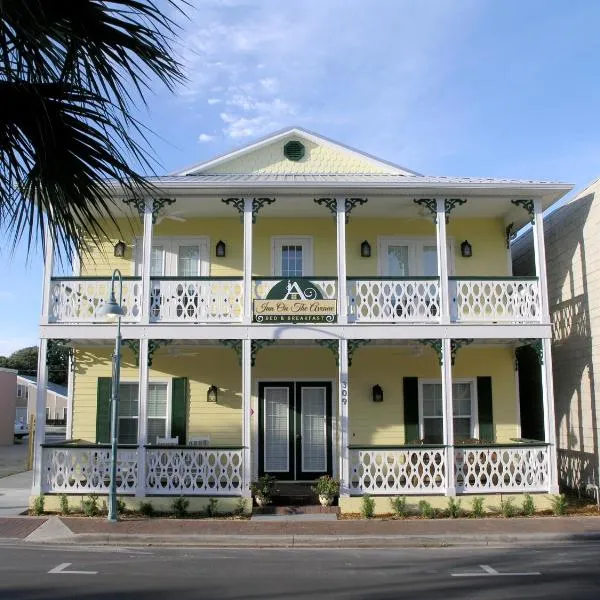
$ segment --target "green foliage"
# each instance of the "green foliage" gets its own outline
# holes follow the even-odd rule
[[[61,340],[49,340],[47,350],[48,378],[50,382],[60,385],[66,385],[68,378],[67,372],[68,368],[69,347]],[[8,357],[0,357],[0,367],[15,369],[22,375],[37,376],[37,362],[38,350],[37,346],[31,346],[17,350]]]
[[[187,514],[189,505],[189,500],[185,499],[185,498],[181,496],[174,499],[172,503],[172,508],[177,518],[185,518]]]
[[[312,489],[316,494],[320,496],[324,496],[329,498],[333,498],[339,494],[340,486],[340,482],[328,475],[324,475],[319,477],[316,482]]]
[[[448,499],[448,516],[451,518],[459,518],[462,514],[461,504],[461,500],[456,500],[456,498],[450,497]]]
[[[522,509],[523,514],[527,516],[531,516],[535,514],[535,504],[533,499],[530,494],[526,494],[523,502]]]
[[[117,513],[119,514],[123,514],[127,512],[126,503],[121,499],[117,498],[116,505],[117,503]]]
[[[70,511],[68,502],[68,498],[66,494],[61,494],[59,498],[60,512],[63,515],[68,515]]]
[[[98,515],[100,511],[98,504],[99,500],[97,494],[91,493],[87,499],[82,499],[82,511],[86,516],[93,517]]]
[[[485,512],[484,507],[485,499],[482,497],[472,497],[472,513],[474,517],[479,518],[483,517]]]
[[[257,481],[251,483],[250,489],[253,495],[262,498],[266,502],[270,502],[276,490],[276,477],[267,474],[259,477]]]
[[[408,514],[408,510],[406,502],[406,497],[402,496],[390,498],[391,507],[395,516],[401,518],[405,518]]]
[[[45,499],[44,494],[40,494],[33,500],[32,513],[35,515],[43,515],[44,511]]]
[[[437,510],[432,507],[430,503],[424,500],[421,500],[418,505],[422,517],[426,519],[431,519],[435,518]]]
[[[375,501],[369,494],[365,494],[362,496],[361,513],[362,517],[367,519],[371,519],[374,515],[375,511]]]
[[[239,516],[243,516],[246,512],[246,503],[244,499],[245,498],[238,498],[238,499],[234,507],[234,512],[233,510],[234,515]]]
[[[517,514],[517,510],[513,502],[513,498],[508,498],[501,500],[500,508],[501,514],[506,518],[512,518]]]
[[[219,502],[218,499],[212,498],[210,498],[206,509],[206,515],[209,517],[214,517],[218,515],[219,513],[218,506]]]
[[[144,501],[140,502],[139,511],[143,516],[150,517],[154,516],[155,513],[153,505],[149,502],[142,502]]]
[[[555,516],[560,516],[566,514],[568,503],[565,494],[561,494],[553,496],[552,501],[552,511]]]

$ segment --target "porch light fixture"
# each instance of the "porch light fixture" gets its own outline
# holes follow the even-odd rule
[[[123,241],[119,240],[114,246],[114,256],[119,258],[123,258],[125,254],[126,246],[126,245]]]
[[[472,247],[468,240],[464,240],[461,244],[460,248],[461,250],[461,256],[467,258],[473,257],[472,256]]]
[[[97,315],[117,319],[117,327],[114,352],[112,359],[111,423],[110,481],[108,493],[108,512],[107,521],[112,522],[118,522],[117,501],[117,464],[118,442],[118,424],[120,392],[121,330],[121,317],[125,314],[122,305],[122,277],[120,272],[117,268],[112,274],[110,296],[97,311]],[[117,303],[115,293],[115,278],[119,282],[119,298]]]
[[[360,252],[362,258],[370,258],[371,256],[371,246],[367,240],[366,240],[361,243]]]
[[[383,402],[383,390],[381,386],[377,384],[373,386],[372,391],[372,398],[373,402]]]
[[[217,403],[218,399],[218,389],[215,385],[211,385],[208,389],[207,394],[207,402],[210,402]]]
[[[226,257],[226,244],[221,239],[216,245],[215,249],[215,253],[216,257],[223,258],[221,257]]]

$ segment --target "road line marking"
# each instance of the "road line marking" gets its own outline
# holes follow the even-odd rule
[[[491,567],[492,566],[486,565],[479,565],[482,569],[488,573],[488,574],[497,575],[500,573]]]
[[[451,576],[456,577],[479,577],[502,576],[538,576],[542,574],[539,572],[521,572],[503,573],[499,572],[490,566],[488,565],[479,565],[484,572],[451,573]]]
[[[96,571],[92,571],[64,570],[68,567],[73,563],[62,563],[47,572],[50,574],[81,574],[94,575],[99,573]]]

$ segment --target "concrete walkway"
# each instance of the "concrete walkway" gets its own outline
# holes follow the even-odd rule
[[[29,501],[32,485],[32,471],[26,471],[12,476],[0,478],[0,517],[15,515],[19,515],[28,509]]]
[[[111,524],[105,518],[55,517],[37,519],[30,533],[24,536],[18,534],[32,518],[0,519],[0,536],[24,539],[28,542],[60,544],[141,546],[258,547],[402,547],[459,545],[463,546],[552,543],[558,541],[600,540],[600,517],[545,517],[505,519],[499,518],[479,519],[397,520],[284,521],[273,522],[240,520],[184,520],[160,518],[146,519],[127,519]]]

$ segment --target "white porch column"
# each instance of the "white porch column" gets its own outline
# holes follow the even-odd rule
[[[242,412],[243,456],[242,496],[246,497],[250,497],[250,484],[252,479],[251,448],[251,402],[252,384],[251,375],[252,371],[251,366],[251,339],[244,339],[242,342]]]
[[[346,250],[346,218],[345,199],[337,197],[336,225],[337,235],[337,278],[338,276],[337,289],[338,299],[337,301],[338,323],[343,324],[347,324],[347,293]]]
[[[42,487],[42,471],[43,467],[42,460],[42,445],[45,441],[46,404],[47,384],[47,348],[48,340],[41,337],[38,349],[37,374],[36,407],[34,450],[33,475],[33,485],[32,494],[37,495],[44,491]]]
[[[54,240],[47,225],[45,228],[44,241],[45,248],[44,265],[44,269],[42,287],[41,318],[41,324],[47,324],[49,319],[50,292],[51,288],[51,279],[53,274],[54,264]]]
[[[249,198],[244,198],[243,228],[243,290],[244,306],[243,317],[243,324],[252,324],[252,295],[253,291],[252,284],[252,254],[253,232],[252,212],[253,208],[253,200]]]
[[[76,364],[75,355],[75,350],[72,348],[68,358],[68,372],[67,395],[67,407],[66,430],[66,440],[72,439],[73,435],[73,408],[74,386],[74,373]]]
[[[559,493],[556,441],[556,430],[555,423],[552,364],[551,339],[542,339],[542,346],[543,350],[542,380],[542,391],[544,418],[545,442],[549,444],[548,449],[549,457],[549,492],[555,494]]]
[[[151,287],[150,281],[151,273],[152,239],[153,239],[152,204],[152,200],[146,200],[145,204],[145,208],[143,216],[143,233],[142,256],[142,307],[141,322],[146,324],[150,322],[150,309]]]
[[[446,447],[446,496],[452,496],[456,495],[455,479],[454,472],[454,443],[453,420],[452,372],[451,351],[451,340],[447,338],[442,340],[442,363],[441,367],[442,383],[443,423],[443,440]]]
[[[348,370],[348,339],[340,339],[338,351],[338,403],[339,425],[339,464],[340,496],[349,496],[350,492],[350,471],[348,442],[349,416],[349,393]]]
[[[440,302],[441,306],[440,323],[450,323],[450,318],[449,280],[448,279],[448,260],[447,245],[446,224],[445,199],[436,199],[436,237],[439,281],[440,285]]]
[[[542,322],[546,323],[550,323],[549,312],[546,263],[542,206],[540,200],[536,199],[534,202],[533,240],[536,272],[540,293],[540,306]]]
[[[155,443],[157,440],[148,440],[147,424],[148,420],[147,418],[149,369],[148,365],[149,341],[147,338],[139,339],[139,373],[138,396],[138,420],[137,481],[136,496],[144,496],[146,487],[145,483],[146,477],[146,450],[145,445],[149,443]]]

